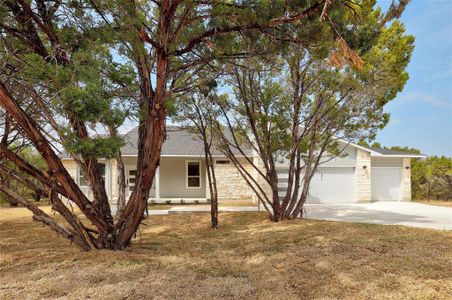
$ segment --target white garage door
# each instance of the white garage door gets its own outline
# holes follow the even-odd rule
[[[345,167],[325,167],[320,169],[313,178],[310,185],[310,190],[307,203],[348,203],[355,202],[355,168]],[[281,182],[280,195],[281,196],[285,195],[284,187],[288,185],[280,178],[285,176],[281,173],[279,176]]]
[[[402,196],[401,190],[402,174],[402,169],[399,167],[374,167],[371,171],[371,186],[372,200],[379,201],[397,201],[401,200]]]

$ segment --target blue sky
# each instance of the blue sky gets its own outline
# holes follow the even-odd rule
[[[384,146],[391,146],[395,145],[408,146],[420,149],[424,153],[430,155],[443,155],[452,156],[452,0],[413,0],[406,9],[401,19],[406,26],[407,33],[416,36],[415,47],[408,69],[410,78],[402,92],[391,102],[384,109],[391,114],[391,122],[377,136],[376,140]],[[377,2],[385,9],[389,5],[390,1],[386,0]]]

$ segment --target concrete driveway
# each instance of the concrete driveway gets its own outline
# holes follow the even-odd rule
[[[403,225],[415,227],[427,228],[445,230],[452,230],[452,208],[446,207],[428,205],[411,202],[376,202],[367,204],[306,204],[306,218],[311,219],[353,222],[394,225]],[[207,205],[189,206],[176,206],[168,210],[149,210],[150,215],[164,215],[170,213],[182,213],[209,212],[211,208]],[[234,207],[220,207],[219,210],[224,212],[229,211],[242,212],[258,210],[256,206],[242,207],[238,206]]]
[[[307,218],[311,219],[340,221],[395,225],[403,225],[415,227],[428,228],[446,230],[452,230],[452,208],[448,207],[435,206],[410,202],[376,202],[367,204],[306,204]]]

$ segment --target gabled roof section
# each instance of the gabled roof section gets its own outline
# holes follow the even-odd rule
[[[167,126],[166,129],[167,133],[167,137],[162,147],[162,156],[204,156],[204,148],[202,140],[197,136],[195,134],[191,133],[189,129],[176,126]],[[124,135],[124,140],[125,144],[121,149],[122,156],[136,156],[138,153],[137,142],[138,144],[138,127],[136,127]],[[214,147],[212,154],[216,156],[224,156],[219,150]],[[246,155],[251,155],[252,153],[251,149],[244,149]],[[237,156],[241,156],[238,150],[234,151]]]
[[[424,154],[417,154],[405,151],[401,151],[388,149],[382,148],[370,148],[371,152],[371,156],[380,157],[395,157],[416,158],[424,158],[427,156]]]
[[[423,154],[417,154],[405,151],[392,150],[383,148],[383,149],[362,146],[339,138],[336,138],[341,142],[351,146],[365,151],[370,152],[371,156],[374,157],[384,157],[405,158],[426,158],[427,156]]]
[[[189,129],[171,125],[166,127],[167,133],[167,137],[162,147],[162,156],[200,157],[204,155],[203,150],[203,142],[198,136],[190,131]],[[338,138],[336,139],[347,145],[370,153],[371,157],[384,157],[407,158],[424,158],[427,156],[423,154],[415,154],[408,152],[385,149],[371,148],[366,147]],[[125,144],[121,149],[122,156],[137,156],[138,152],[137,143],[138,145],[138,127],[136,127],[123,135]],[[212,154],[215,156],[224,156],[219,150],[214,147]],[[247,156],[252,156],[252,149],[248,148],[242,147]],[[60,157],[64,159],[71,157],[64,151]],[[236,148],[234,154],[241,157],[241,154]],[[225,135],[232,141],[231,133]]]

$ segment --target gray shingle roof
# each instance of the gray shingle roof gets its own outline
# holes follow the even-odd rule
[[[425,156],[422,154],[418,154],[405,151],[394,150],[382,148],[369,148],[373,151],[383,155],[398,155],[402,156],[405,155],[412,156],[410,155],[419,156]]]
[[[178,156],[182,155],[191,156],[199,156],[203,155],[203,143],[198,137],[187,129],[175,126],[167,126],[167,137],[162,147],[162,155],[171,156],[171,155]],[[136,127],[125,134],[124,139],[125,144],[121,149],[122,155],[137,155],[138,151],[137,149],[138,135],[138,127]],[[221,155],[220,151],[214,148],[213,155]],[[246,155],[251,155],[250,149],[245,149]],[[235,154],[239,154],[239,152],[234,150]]]

